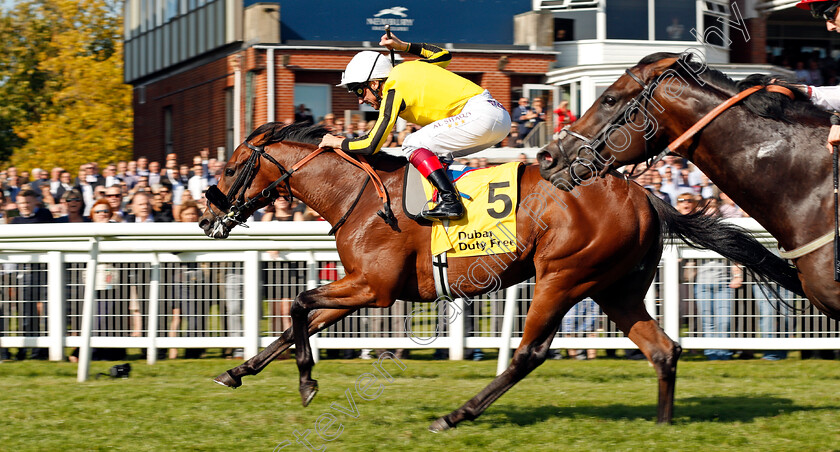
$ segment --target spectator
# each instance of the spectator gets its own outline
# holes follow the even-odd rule
[[[59,184],[55,191],[53,195],[54,199],[61,199],[66,191],[76,189],[81,192],[80,188],[72,183],[72,176],[70,172],[66,171],[61,171],[59,178]]]
[[[202,271],[195,262],[177,264],[175,277],[177,285],[176,290],[178,294],[172,308],[168,337],[176,337],[180,334],[182,317],[186,317],[190,336],[201,336],[206,328],[206,314],[204,310],[204,301],[198,298],[199,285],[204,280]],[[193,201],[189,200],[184,203],[180,215],[180,222],[196,223],[200,215],[199,206]],[[185,358],[199,358],[205,349],[186,349]],[[168,355],[171,360],[178,357],[178,350],[174,348],[169,348]]]
[[[732,303],[734,296],[734,290],[739,288],[743,281],[742,269],[736,265],[716,259],[708,259],[700,263],[695,263],[696,272],[694,290],[694,297],[701,323],[701,331],[705,337],[725,338],[731,327]],[[731,359],[733,352],[729,350],[719,349],[706,349],[703,354],[710,360],[727,360]],[[720,213],[715,204],[709,204],[704,211],[705,215],[719,216]],[[697,206],[697,197],[690,201],[684,200],[691,195],[683,194],[680,198],[679,202],[691,203]]]
[[[136,172],[137,176],[148,176],[149,174],[148,162],[148,158],[144,156],[140,156],[137,160]]]
[[[107,188],[119,183],[121,180],[117,175],[117,168],[115,164],[110,164],[105,167],[104,173],[104,186]]]
[[[568,108],[570,102],[564,100],[559,103],[558,108],[553,111],[557,116],[557,124],[555,128],[555,133],[560,132],[565,126],[569,125],[574,122],[577,118]]]
[[[194,175],[189,180],[187,187],[193,199],[197,200],[203,197],[203,193],[209,187],[207,179],[203,176],[203,169],[201,165],[194,165],[193,168]]]
[[[152,197],[152,209],[155,222],[173,222],[174,220],[172,200],[172,192],[170,188],[164,185],[158,184],[158,188]]]
[[[84,215],[85,207],[81,193],[79,190],[72,189],[72,190],[65,192],[60,201],[62,205],[62,211],[66,213],[64,216],[57,218],[55,222],[62,223],[77,223],[91,221]]]
[[[40,264],[17,264],[17,277],[19,281],[18,287],[22,294],[19,304],[19,313],[20,331],[24,332],[26,336],[38,336],[42,329],[42,316],[46,315],[45,307],[46,295],[45,285],[46,271],[39,268]],[[54,223],[53,218],[48,209],[39,206],[36,193],[30,189],[20,192],[16,203],[20,216],[13,218],[10,224]],[[47,350],[43,348],[36,348],[31,351],[31,359],[48,359]],[[19,348],[17,356],[18,360],[26,359],[27,348]]]
[[[519,133],[519,126],[515,124],[511,125],[511,130],[507,138],[507,146],[514,148],[523,148],[523,140],[524,136]]]
[[[113,185],[105,189],[105,197],[109,204],[111,213],[109,220],[120,223],[124,221],[124,199],[123,186],[119,185]]]
[[[314,124],[314,119],[310,110],[303,104],[299,104],[295,112],[295,123],[303,123],[307,125],[311,125]]]
[[[530,100],[526,97],[521,97],[518,102],[518,106],[514,108],[511,114],[512,119],[518,126],[519,135],[524,138],[533,126],[530,122],[532,115],[532,110],[530,106]]]
[[[596,303],[590,298],[585,298],[572,307],[563,319],[562,326],[562,330],[566,337],[583,337],[583,333],[590,337],[595,337],[597,328],[599,309]],[[584,360],[589,359],[595,359],[598,352],[594,349],[583,350],[569,349],[567,352],[570,359]]]
[[[150,194],[144,191],[136,192],[131,200],[131,213],[126,216],[126,223],[139,223],[154,222],[153,211],[152,213]]]
[[[156,161],[151,161],[148,166],[149,170],[149,185],[154,186],[160,184],[161,177],[160,168],[160,163]]]

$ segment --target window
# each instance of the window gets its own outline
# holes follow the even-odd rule
[[[226,159],[229,159],[232,155],[232,151],[234,148],[234,116],[233,112],[234,104],[233,88],[227,88],[225,91],[225,140],[227,151]]]
[[[648,6],[646,1],[632,0],[611,0],[606,3],[607,39],[615,39],[648,40]]]
[[[304,104],[310,110],[316,123],[328,113],[332,113],[331,90],[331,85],[325,84],[301,83],[296,83],[294,87],[294,105]]]
[[[164,145],[165,153],[168,154],[174,152],[173,139],[173,119],[172,106],[170,105],[165,107],[164,108]]]
[[[654,4],[655,30],[655,39],[666,41],[694,41],[695,39],[690,32],[691,29],[696,28],[696,3],[692,0],[655,0]]]
[[[727,23],[730,13],[728,4],[718,0],[708,0],[703,2],[704,9],[703,14],[703,42],[714,46],[727,47],[730,43],[728,36],[728,27]]]

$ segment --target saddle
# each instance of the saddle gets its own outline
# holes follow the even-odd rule
[[[436,199],[429,199],[424,188],[424,184],[428,185],[427,181],[412,164],[406,165],[402,197],[403,201],[403,210],[410,219],[426,224],[432,223],[421,216],[423,209],[428,207],[436,202]],[[479,169],[458,164],[448,165],[444,163],[444,166],[450,179],[456,184],[460,177],[470,172]],[[461,196],[470,199],[467,195],[462,193]]]

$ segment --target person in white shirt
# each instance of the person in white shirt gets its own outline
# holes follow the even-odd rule
[[[198,164],[193,167],[194,176],[191,177],[188,182],[188,188],[194,200],[197,200],[203,197],[204,191],[209,187],[207,179],[203,176],[203,169],[201,164]]]

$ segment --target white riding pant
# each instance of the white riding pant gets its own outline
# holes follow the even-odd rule
[[[463,109],[458,115],[433,122],[406,137],[402,146],[402,151],[407,159],[416,149],[426,148],[440,157],[449,160],[471,154],[490,147],[500,142],[510,133],[511,121],[510,115],[499,102],[494,99],[487,90],[468,100]]]

